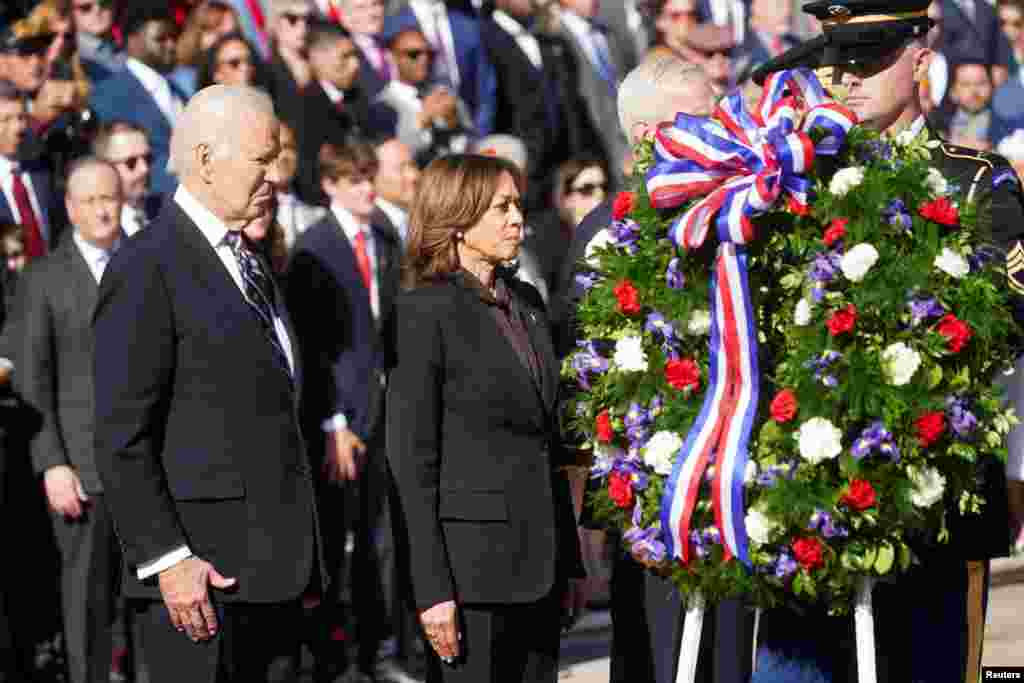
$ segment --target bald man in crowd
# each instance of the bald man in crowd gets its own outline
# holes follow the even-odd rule
[[[678,589],[669,581],[647,573],[645,569],[620,550],[616,554],[611,581],[611,606],[613,630],[610,676],[611,683],[671,683],[675,680],[684,609]],[[626,76],[618,91],[618,111],[621,129],[633,145],[653,138],[659,123],[674,120],[678,112],[704,117],[712,114],[718,94],[703,68],[671,55],[652,55]],[[753,630],[753,614],[738,601],[725,601],[706,618],[697,679],[717,683],[747,683],[751,674]],[[556,334],[560,355],[568,354],[576,343],[572,312],[583,293],[573,277],[590,241],[611,224],[612,197],[589,214],[577,228],[564,266],[556,312]],[[595,557],[604,534],[585,529],[582,535],[585,563]],[[589,510],[584,509],[580,525],[588,526]],[[596,575],[600,569],[587,566],[588,577]]]
[[[73,164],[68,175],[66,204],[73,231],[51,254],[30,264],[21,277],[14,316],[20,323],[12,328],[12,342],[19,361],[15,387],[27,405],[40,417],[41,428],[32,436],[29,448],[34,471],[41,476],[61,559],[61,588],[68,673],[70,683],[108,683],[112,652],[111,627],[117,590],[114,579],[120,558],[104,490],[97,472],[93,441],[93,345],[91,315],[104,269],[121,240],[120,217],[123,193],[117,170],[107,162],[88,157]]]
[[[95,437],[97,466],[124,555],[126,597],[137,599],[144,654],[153,683],[267,681],[269,671],[293,652],[302,597],[323,593],[317,522],[310,471],[297,418],[297,399],[301,390],[300,354],[270,268],[241,234],[244,226],[272,209],[279,148],[279,128],[270,98],[255,89],[214,85],[197,94],[182,113],[172,145],[172,158],[182,183],[154,223],[131,240],[112,259],[102,280],[95,315]]]

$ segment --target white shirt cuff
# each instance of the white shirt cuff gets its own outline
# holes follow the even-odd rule
[[[188,546],[182,546],[155,560],[142,565],[138,566],[136,570],[137,577],[140,581],[151,577],[171,567],[192,556],[192,553]]]
[[[325,420],[321,424],[321,429],[326,433],[341,431],[348,429],[348,421],[346,417],[343,413],[338,413]]]
[[[15,366],[12,361],[7,358],[0,357],[0,369],[6,369],[13,372]]]

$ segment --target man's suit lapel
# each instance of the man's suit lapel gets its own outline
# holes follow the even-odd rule
[[[332,240],[334,253],[332,258],[325,255],[326,262],[330,264],[341,285],[348,291],[359,297],[357,300],[354,296],[351,302],[354,311],[357,307],[363,310],[370,320],[371,324],[375,324],[372,309],[370,305],[370,295],[362,279],[356,259],[354,251],[344,230],[332,210],[327,216],[334,229],[336,239]]]
[[[98,285],[83,255],[69,233],[61,242],[58,248],[58,252],[65,263],[70,286],[64,289],[73,300],[75,304],[72,310],[76,310],[87,316],[90,321],[98,299]]]
[[[146,119],[154,122],[159,121],[158,127],[165,131],[165,139],[170,137],[171,124],[167,117],[150,94],[135,75],[126,69],[128,86],[125,95],[126,101],[131,101],[133,109],[141,107],[151,110]]]
[[[519,305],[522,311],[524,322],[539,363],[542,380],[540,388],[545,409],[549,415],[554,411],[558,385],[558,368],[548,322],[543,312],[538,310],[520,298]]]
[[[379,326],[384,317],[383,311],[389,311],[396,295],[394,278],[390,277],[391,271],[399,266],[400,252],[396,235],[388,228],[378,225],[376,216],[372,225],[375,242],[376,275],[377,279],[380,315],[377,322]]]
[[[36,167],[29,170],[29,174],[42,213],[44,237],[53,247],[55,234],[52,218],[50,202],[53,194],[52,185],[49,172],[42,168]]]

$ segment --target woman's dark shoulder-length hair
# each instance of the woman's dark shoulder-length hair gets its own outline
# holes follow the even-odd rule
[[[252,42],[240,32],[233,32],[220,37],[201,56],[197,72],[197,92],[213,84],[215,75],[218,65],[218,56],[221,50],[229,43],[238,42],[245,44],[248,48],[253,67],[253,86],[267,90],[267,80],[265,67],[258,52]]]
[[[403,265],[402,285],[406,289],[412,289],[443,280],[461,269],[456,247],[458,234],[467,231],[479,222],[489,209],[502,177],[506,173],[512,176],[519,190],[523,191],[523,178],[517,167],[509,161],[495,157],[471,154],[444,156],[430,163],[421,176],[410,217],[408,244]]]

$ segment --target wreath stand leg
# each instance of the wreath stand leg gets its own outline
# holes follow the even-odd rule
[[[677,669],[676,683],[694,683],[696,679],[696,673],[699,655],[701,637],[706,609],[706,600],[701,592],[696,591],[690,594],[684,620],[684,626]]]
[[[858,579],[858,583],[854,609],[858,683],[877,683],[875,641],[874,618],[872,602],[873,578],[864,576]]]

